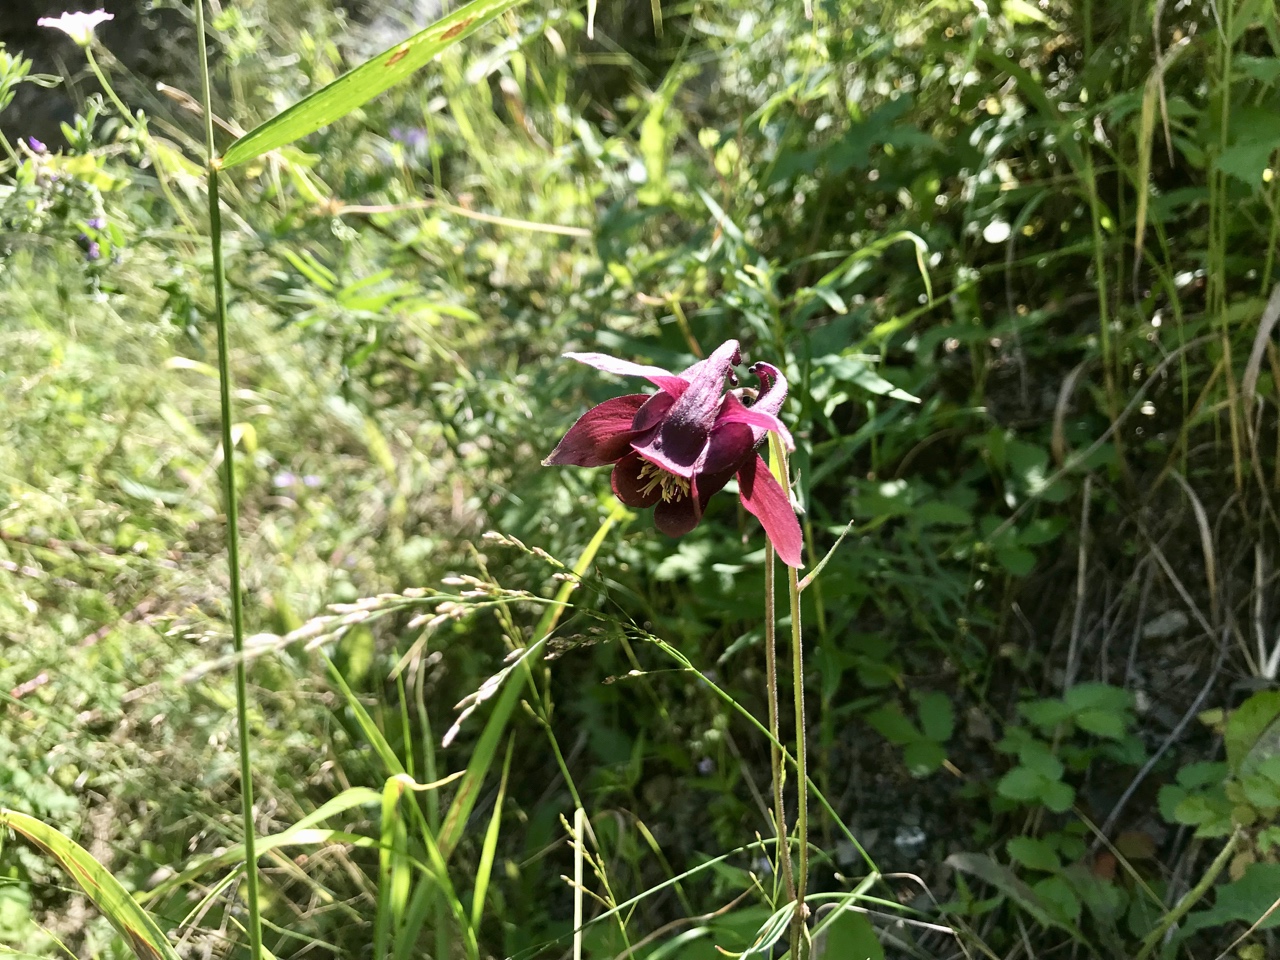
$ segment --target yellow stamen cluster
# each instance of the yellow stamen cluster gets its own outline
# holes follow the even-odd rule
[[[649,462],[645,462],[641,468],[639,476],[640,481],[649,480],[640,490],[641,496],[647,496],[656,488],[660,488],[662,500],[666,502],[678,501],[690,495],[690,483],[689,479],[677,476]]]

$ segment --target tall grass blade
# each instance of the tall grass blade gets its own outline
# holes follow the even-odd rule
[[[363,734],[378,756],[389,775],[407,775],[407,770],[373,719],[346,682],[337,667],[326,656],[326,664],[330,678],[337,685]]]
[[[507,683],[498,699],[493,712],[473,750],[466,772],[447,814],[438,838],[440,849],[446,860],[458,843],[479,795],[479,791],[496,754],[499,742],[514,709],[520,698],[521,684]],[[530,670],[539,657],[549,635],[554,629],[581,577],[586,573],[612,527],[628,510],[619,503],[603,522],[582,553],[574,567],[575,580],[566,581],[557,593],[553,604],[546,610],[535,631],[535,640],[522,659]]]
[[[435,836],[427,825],[420,809],[415,803],[408,806],[417,824],[426,855],[426,863],[415,860],[408,861],[425,873],[429,882],[420,884],[407,904],[400,900],[398,910],[401,921],[396,931],[395,958],[405,958],[418,955],[412,948],[433,889],[437,889],[456,922],[460,933],[460,944],[468,960],[479,960],[479,945],[473,928],[449,875],[445,858]],[[432,789],[455,778],[430,784],[418,784],[405,774],[389,778],[384,787],[382,836],[383,850],[391,833],[388,821],[399,821],[399,802],[406,790],[418,792]],[[380,891],[379,923],[381,923],[382,892]]]
[[[81,847],[52,827],[35,818],[15,811],[0,809],[0,825],[8,827],[54,858],[75,880],[87,897],[128,943],[133,954],[141,960],[179,960],[179,956],[169,943],[166,936],[153,919],[107,869]]]
[[[223,168],[232,167],[288,144],[341,118],[414,73],[447,48],[465,38],[525,0],[473,0],[418,33],[375,56],[252,130],[231,144],[222,159]]]
[[[514,745],[514,737],[509,742],[497,796],[488,829],[485,836],[476,875],[471,914],[472,927],[478,928],[482,918],[484,903],[496,853],[496,849]]]

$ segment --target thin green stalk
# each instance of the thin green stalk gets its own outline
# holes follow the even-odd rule
[[[791,613],[793,657],[793,691],[796,733],[797,793],[797,813],[796,832],[799,849],[799,861],[796,877],[796,912],[793,930],[793,956],[799,960],[800,954],[796,948],[804,935],[807,910],[805,899],[809,852],[808,843],[807,782],[807,730],[805,710],[802,632],[799,581],[798,570],[788,567],[790,609]]]
[[[137,125],[137,119],[123,103],[118,96],[102,70],[95,57],[92,50],[93,44],[91,43],[84,47],[86,58],[91,71],[110,100],[120,114],[123,121],[136,129]]]
[[[807,761],[806,713],[805,709],[801,607],[798,569],[788,567],[789,601],[791,620],[793,683],[793,699],[795,720],[797,784],[797,811],[796,834],[799,850],[799,861],[795,876],[794,900],[796,905],[791,932],[791,958],[800,960],[802,944],[806,942],[806,919],[805,892],[808,868]],[[784,489],[790,491],[789,467],[785,449],[775,433],[769,433],[771,471]],[[772,607],[772,591],[767,591],[770,598],[767,602]]]
[[[232,636],[235,655],[235,680],[242,815],[245,852],[245,893],[247,902],[251,960],[260,960],[263,948],[253,805],[253,791],[248,720],[247,668],[244,656],[243,605],[239,556],[238,497],[236,488],[235,449],[232,437],[232,416],[225,271],[218,185],[219,163],[214,135],[211,84],[205,30],[203,0],[196,0],[195,13],[205,119],[208,160],[208,195],[218,353],[221,428],[224,465],[222,480],[225,500]]]
[[[1209,891],[1218,877],[1231,860],[1243,834],[1238,830],[1229,839],[1221,851],[1198,882],[1145,938],[1135,960],[1146,960],[1159,945],[1168,931],[1184,917]]]
[[[783,793],[785,780],[780,733],[776,645],[775,564],[775,551],[771,543],[766,540],[765,555],[765,615],[764,619],[767,697],[771,743],[771,765],[774,800],[775,831],[777,838],[776,851],[787,897],[794,900],[795,890],[787,831]]]

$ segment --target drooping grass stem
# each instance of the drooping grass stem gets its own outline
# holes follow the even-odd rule
[[[225,271],[223,255],[218,180],[220,167],[214,135],[212,96],[205,27],[203,0],[197,0],[195,6],[197,39],[201,74],[207,153],[207,185],[219,372],[221,436],[223,459],[222,483],[225,503],[232,639],[236,656],[235,681],[241,799],[245,854],[245,897],[247,904],[251,960],[260,960],[263,948],[253,807],[252,766],[249,741],[247,671],[244,656],[243,606],[239,556],[238,497],[236,486],[235,450],[232,434],[231,379],[230,371]]]

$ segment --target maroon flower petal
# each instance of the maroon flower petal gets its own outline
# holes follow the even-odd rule
[[[629,453],[631,441],[635,436],[632,426],[637,413],[651,397],[638,394],[610,399],[586,412],[571,428],[548,457],[543,461],[543,465],[567,465],[594,467],[613,463]]]
[[[740,357],[737,340],[728,340],[708,358],[690,367],[685,373],[689,386],[670,408],[654,438],[643,445],[637,444],[634,448],[655,464],[679,476],[691,478],[699,471],[707,451],[708,441],[724,396],[726,378]]]
[[[702,510],[699,498],[695,496],[686,496],[676,500],[660,502],[654,512],[655,527],[663,533],[673,537],[680,537],[694,529],[701,522]]]
[[[778,556],[789,566],[797,568],[802,566],[803,539],[799,523],[786,492],[774,477],[761,457],[757,454],[737,473],[741,500],[748,511],[759,519]]]
[[[707,451],[700,469],[698,483],[701,490],[704,475],[723,473],[731,475],[737,471],[755,451],[757,442],[751,427],[743,423],[725,423],[717,421],[709,440]],[[737,403],[736,399],[728,394],[725,401]]]
[[[753,438],[757,443],[763,441],[765,432],[772,430],[780,434],[787,450],[794,450],[794,442],[788,429],[777,416],[753,405],[749,408],[743,405],[734,394],[727,394],[714,428],[713,437],[721,431],[722,427],[732,424],[743,424],[755,428],[760,432],[753,431]]]
[[[700,507],[704,512],[710,498],[716,493],[718,493],[737,472],[738,467],[736,464],[733,469],[723,470],[716,472],[709,472],[701,474],[696,478],[696,487],[698,494]]]
[[[679,398],[689,385],[686,379],[654,366],[638,364],[598,353],[580,353],[570,352],[562,355],[600,370],[620,376],[644,377],[675,398]]]
[[[646,403],[636,412],[635,417],[631,425],[632,430],[638,432],[648,431],[659,425],[675,402],[675,398],[664,392],[649,396]]]
[[[750,409],[775,416],[779,413],[786,398],[789,384],[778,368],[765,362],[758,362],[749,369],[761,382],[764,388],[758,395]]]
[[[650,481],[641,478],[641,471],[645,465],[645,461],[635,453],[630,453],[616,463],[611,475],[611,486],[618,499],[627,506],[640,509],[652,506],[661,499],[661,489],[656,485],[645,493],[645,488]]]

